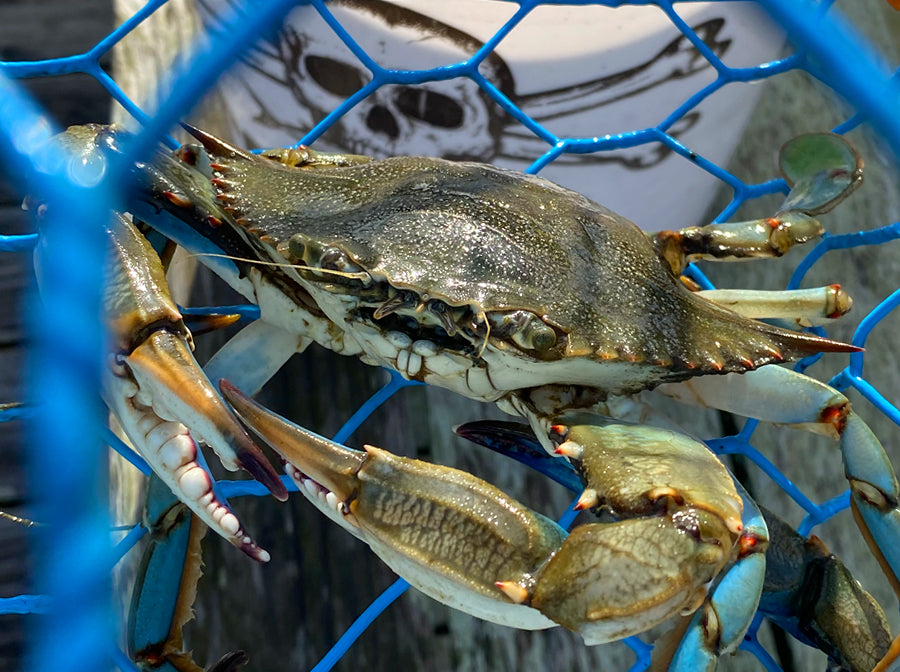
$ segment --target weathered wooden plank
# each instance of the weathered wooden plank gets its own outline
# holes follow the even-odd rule
[[[78,54],[87,51],[110,31],[112,18],[112,4],[106,0],[86,0],[74,3],[63,0],[5,0],[0,9],[0,59],[11,61],[42,60]]]

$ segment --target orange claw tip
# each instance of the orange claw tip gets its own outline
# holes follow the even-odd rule
[[[878,663],[871,672],[887,672],[897,668],[892,664],[900,658],[900,635],[898,635],[891,644],[887,653]],[[900,10],[900,0],[891,3],[894,8]]]
[[[241,319],[241,315],[237,313],[231,314],[205,313],[207,314],[193,314],[184,316],[183,320],[193,335],[198,335],[207,333],[232,325]]]
[[[738,543],[738,559],[742,558],[753,553],[764,551],[766,548],[765,540],[759,537],[757,534],[751,532],[740,536]]]
[[[184,195],[170,190],[162,191],[162,195],[170,202],[174,205],[180,208],[189,208],[193,203]]]
[[[508,597],[513,602],[517,604],[522,604],[528,599],[528,591],[523,587],[517,583],[512,581],[497,581],[494,585]]]
[[[725,524],[729,531],[736,535],[741,535],[741,538],[748,538],[752,537],[756,539],[755,533],[749,531],[747,534],[743,534],[744,529],[744,525],[740,515],[735,514],[735,515],[726,516],[722,517]]]
[[[809,536],[807,542],[811,545],[816,548],[817,551],[825,555],[830,555],[831,553],[824,541],[815,534]]]

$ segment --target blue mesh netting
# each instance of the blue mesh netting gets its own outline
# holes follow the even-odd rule
[[[123,671],[135,668],[113,644],[108,571],[143,536],[144,528],[137,525],[115,548],[109,549],[98,434],[145,470],[141,460],[103,429],[95,366],[102,348],[94,317],[99,311],[101,237],[92,229],[117,202],[115,170],[98,185],[74,184],[62,166],[45,162],[36,149],[54,130],[13,80],[78,72],[91,75],[145,127],[130,155],[138,158],[166,133],[229,65],[248,51],[255,37],[277,23],[296,2],[283,0],[254,4],[254,9],[226,27],[230,38],[203,47],[177,75],[169,97],[156,113],[148,116],[126,96],[99,60],[167,0],[154,0],[86,53],[44,62],[0,62],[0,151],[4,168],[19,182],[82,213],[78,222],[49,221],[44,236],[48,251],[43,276],[43,300],[28,318],[34,339],[28,386],[33,404],[29,453],[35,480],[49,496],[36,503],[35,514],[52,532],[39,536],[34,581],[39,593],[1,598],[2,613],[35,613],[31,665],[42,670],[96,669],[107,656]],[[749,199],[786,190],[782,180],[750,185],[680,142],[672,131],[701,103],[725,87],[801,69],[821,80],[853,105],[854,113],[835,130],[842,133],[866,123],[900,156],[897,83],[870,52],[865,42],[846,28],[825,3],[760,1],[798,45],[787,57],[749,67],[728,67],[681,17],[671,2],[655,2],[715,70],[715,78],[691,96],[660,112],[660,120],[652,126],[609,134],[597,127],[597,137],[570,137],[531,117],[484,73],[483,65],[499,43],[542,2],[524,1],[500,29],[467,59],[425,70],[384,68],[360,47],[322,1],[310,3],[371,75],[300,140],[311,143],[367,96],[388,85],[468,78],[528,132],[545,143],[528,170],[535,173],[570,154],[610,152],[657,142],[733,189],[733,198],[718,218],[724,221]],[[789,494],[808,514],[798,529],[804,535],[849,506],[847,492],[823,502],[796,487],[750,443],[757,424],[750,420],[737,435],[709,442],[720,453],[743,454]],[[828,236],[808,253],[789,284],[795,288],[829,250],[882,244],[898,238],[900,223],[851,234]],[[854,388],[895,424],[900,424],[900,410],[863,377],[867,354],[860,351],[830,383],[839,389]],[[407,587],[400,580],[364,610],[314,670],[327,670],[342,657],[359,634]],[[388,384],[354,414],[335,438],[342,442],[392,393],[410,383],[393,374]],[[868,336],[900,302],[900,289],[889,295],[860,322],[852,342],[863,347]],[[766,669],[779,669],[755,637],[761,618],[757,618],[743,646],[754,653]],[[221,484],[225,495],[265,494],[261,487],[243,482]],[[632,669],[645,669],[650,647],[634,637],[629,642],[638,657]],[[0,237],[2,250],[24,249],[34,244],[34,237]],[[58,338],[61,324],[70,338]],[[611,7],[630,3],[608,1]]]

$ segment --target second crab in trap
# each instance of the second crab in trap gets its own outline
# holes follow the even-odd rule
[[[542,179],[478,164],[410,156],[381,160],[292,149],[250,154],[196,129],[189,129],[199,142],[130,166],[127,210],[199,256],[232,287],[259,306],[261,318],[236,336],[201,372],[189,354],[190,336],[166,291],[159,261],[126,219],[116,214],[109,229],[114,246],[106,308],[114,339],[103,395],[142,455],[179,498],[212,529],[259,561],[267,559],[214,489],[192,439],[208,442],[230,468],[244,466],[282,499],[285,489],[208,382],[228,377],[221,390],[245,422],[283,456],[300,491],[324,513],[360,538],[411,584],[436,599],[486,620],[529,630],[563,625],[593,644],[620,639],[673,619],[677,624],[654,664],[676,670],[712,669],[718,656],[738,646],[760,603],[801,640],[821,648],[842,669],[869,670],[888,655],[890,636],[881,609],[828,552],[764,516],[705,445],[679,432],[628,423],[614,416],[620,398],[653,388],[679,399],[832,435],[840,444],[856,521],[895,588],[900,564],[898,481],[880,443],[837,390],[776,364],[819,352],[851,352],[853,346],[758,321],[757,316],[806,325],[841,315],[850,301],[837,286],[799,292],[698,292],[681,274],[691,260],[780,256],[793,245],[822,235],[817,216],[843,200],[861,180],[862,162],[842,137],[803,135],[783,148],[780,167],[792,190],[774,218],[647,235],[615,213]],[[400,457],[369,446],[361,453],[330,442],[264,411],[237,388],[253,393],[293,354],[313,343],[489,403],[526,419],[531,429],[491,423],[463,426],[461,434],[519,456],[582,492],[577,506],[613,518],[566,530],[467,473]],[[113,127],[70,128],[57,142],[76,161],[93,161],[121,151],[129,136]]]

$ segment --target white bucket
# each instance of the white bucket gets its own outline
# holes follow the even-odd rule
[[[493,54],[480,65],[480,72],[517,106],[558,138],[590,138],[655,127],[699,90],[716,79],[717,73],[657,6],[604,7],[548,5],[536,8],[501,41]],[[321,149],[379,156],[418,154],[473,159],[524,171],[552,146],[515,121],[470,78],[459,78],[416,86],[386,85],[353,108],[313,146]],[[311,127],[371,79],[371,74],[311,6],[295,9],[278,35],[252,52],[248,64],[236,69],[226,85],[226,103],[235,125],[236,139],[253,148],[296,143]],[[468,58],[518,10],[518,4],[480,0],[393,0],[337,0],[326,5],[374,62],[384,67],[417,70],[455,63]],[[719,183],[707,173],[657,141],[609,153],[565,154],[541,171],[541,175],[583,193],[649,229],[676,228],[697,224]],[[776,58],[784,36],[753,3],[738,2],[680,3],[679,14],[729,67],[751,66]],[[666,130],[690,150],[720,165],[728,161],[761,90],[759,85],[734,83],[703,100]]]

